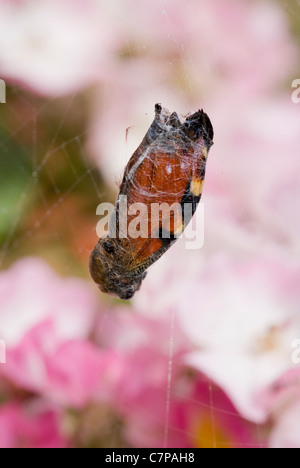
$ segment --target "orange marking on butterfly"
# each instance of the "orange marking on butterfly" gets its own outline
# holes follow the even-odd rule
[[[158,103],[155,107],[155,118],[143,140],[130,159],[125,169],[120,191],[109,226],[108,236],[101,237],[91,255],[90,262],[90,273],[102,292],[115,295],[123,299],[130,299],[140,287],[149,267],[155,262],[169,249],[186,227],[195,211],[202,194],[208,152],[213,143],[213,128],[209,118],[202,110],[180,118],[175,112],[171,114]],[[120,207],[125,196],[127,204],[127,212],[125,217]],[[189,215],[185,216],[185,205],[189,206]]]

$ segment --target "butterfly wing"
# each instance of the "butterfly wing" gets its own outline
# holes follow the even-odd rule
[[[205,174],[207,155],[212,142],[209,135],[210,122],[207,116],[201,111],[188,118],[182,125],[176,117],[165,112],[158,114],[142,143],[129,162],[126,168],[120,192],[127,197],[127,232],[131,239],[129,256],[131,257],[130,268],[140,270],[155,262],[172,244],[183,231],[190,220],[201,198]],[[184,208],[189,205],[188,216]],[[174,124],[169,122],[173,119]]]

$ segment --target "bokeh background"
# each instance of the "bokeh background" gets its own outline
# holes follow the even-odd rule
[[[0,104],[0,328],[2,362],[0,366],[0,447],[231,447],[300,447],[300,274],[299,254],[300,210],[300,104],[292,101],[293,81],[300,78],[300,3],[294,0],[94,0],[0,0],[0,78],[6,81],[6,104]],[[205,205],[205,244],[201,250],[187,250],[183,238],[151,269],[140,291],[129,304],[101,294],[91,280],[88,271],[89,254],[96,243],[97,207],[100,202],[114,202],[124,166],[152,122],[155,102],[181,114],[205,108],[215,127],[215,144],[210,152],[203,201]]]

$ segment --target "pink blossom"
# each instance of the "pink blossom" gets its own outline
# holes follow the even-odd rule
[[[269,448],[300,448],[299,434],[300,432],[300,410],[299,387],[298,389],[298,395],[296,398],[288,400],[281,407],[274,416],[275,421],[273,429],[271,433],[269,444]]]
[[[57,338],[52,321],[45,321],[34,328],[24,336],[18,346],[7,351],[7,361],[2,370],[3,375],[17,386],[26,390],[40,394],[52,401],[57,405],[64,406],[82,407],[99,396],[105,392],[105,385],[114,365],[114,359],[112,353],[101,352],[98,348],[87,340],[77,340],[62,341]]]
[[[209,112],[216,129],[216,144],[221,143],[220,134],[228,135],[228,140],[236,135],[239,129],[243,132],[248,131],[254,145],[263,135],[267,120],[270,116],[270,124],[267,129],[267,141],[271,123],[279,127],[278,139],[283,136],[284,128],[288,132],[288,125],[280,125],[281,119],[286,121],[286,116],[279,111],[272,95],[294,70],[298,55],[289,33],[287,20],[281,8],[273,3],[231,0],[224,4],[218,0],[207,2],[191,1],[188,8],[182,9],[180,0],[167,0],[160,4],[145,1],[127,0],[119,3],[120,11],[124,18],[122,29],[126,41],[120,50],[122,59],[116,63],[105,88],[104,98],[102,84],[95,102],[95,110],[92,122],[95,128],[90,135],[88,150],[92,159],[97,161],[107,180],[113,185],[120,179],[128,158],[140,143],[153,117],[153,107],[156,102],[162,102],[164,106],[183,114],[203,107]],[[235,141],[226,147],[222,145],[222,152],[238,150],[243,163],[242,154],[247,153],[247,144]],[[255,109],[251,106],[252,98],[260,105]],[[256,146],[256,154],[261,154],[265,148]],[[113,21],[112,26],[119,30],[120,24]],[[251,135],[254,127],[258,135]],[[291,101],[287,95],[286,101],[289,105]],[[125,14],[127,10],[131,11],[130,15]],[[232,127],[238,123],[237,128]]]
[[[258,447],[265,444],[263,436],[258,437],[256,427],[245,420],[240,416],[222,390],[209,383],[206,379],[189,378],[179,373],[177,368],[173,375],[170,394],[168,394],[166,383],[159,387],[150,385],[146,386],[136,395],[134,400],[130,401],[125,400],[128,409],[124,411],[127,437],[130,444],[137,447],[182,448],[241,448]]]
[[[0,325],[0,336],[6,343],[8,347],[16,346],[28,331],[45,320],[53,320],[55,324],[55,332],[60,340],[82,339],[87,337],[91,329],[98,308],[97,297],[92,287],[87,282],[74,278],[61,278],[43,261],[37,258],[24,258],[15,263],[9,270],[0,272],[0,302],[1,306],[0,313],[1,320]]]
[[[167,314],[163,317],[157,318],[149,318],[128,314],[125,309],[101,318],[98,330],[98,339],[107,349],[111,348],[117,353],[122,363],[122,367],[111,394],[112,404],[122,417],[126,429],[125,433],[126,443],[135,447],[163,447],[166,418],[168,377],[171,365],[173,374],[177,376],[182,360],[181,356],[186,344],[176,323],[172,324],[172,315]],[[180,415],[184,413],[184,405],[180,405],[174,400],[168,425],[170,429],[166,443],[168,447],[187,447],[189,442],[184,433],[185,427],[185,422]],[[170,357],[170,339],[173,344],[172,352]]]
[[[104,4],[104,11],[95,0],[68,0],[64,2],[56,0],[42,0],[37,2],[30,0],[0,2],[0,23],[1,27],[0,48],[1,76],[27,87],[33,91],[46,96],[54,96],[75,92],[104,76],[109,62],[113,62],[112,52],[118,40],[118,31],[113,32],[109,26],[108,4]]]
[[[251,96],[270,91],[294,69],[294,62],[297,55],[296,48],[291,41],[287,20],[281,8],[277,4],[229,0],[225,4],[217,0],[206,2],[191,0],[188,8],[183,9],[180,0],[166,0],[158,5],[146,1],[126,0],[120,3],[120,10],[124,15],[123,27],[126,32],[127,44],[124,50],[128,53],[132,69],[138,69],[138,64],[145,61],[145,56],[150,60],[157,60],[161,78],[169,82],[172,87],[175,78],[182,82],[179,91],[198,96],[214,93],[218,87],[225,93],[230,82],[238,95]],[[126,8],[131,11],[131,15],[125,15]]]
[[[60,405],[83,406],[99,391],[100,381],[114,359],[101,351],[87,339],[93,320],[96,309],[95,299],[86,282],[74,279],[60,279],[41,261],[34,259],[24,259],[15,265],[11,270],[1,273],[0,280],[1,326],[1,335],[7,346],[6,355],[6,363],[1,368],[2,374],[17,386],[43,395]]]
[[[59,415],[51,409],[34,407],[35,406],[24,408],[18,403],[13,402],[3,405],[0,409],[0,448],[67,448],[67,443],[61,433],[59,425]]]
[[[289,401],[292,405],[292,402],[297,400],[299,396],[300,386],[300,370],[298,365],[295,365],[288,370],[284,373],[274,382],[270,386],[266,388],[264,392],[261,396],[261,398],[267,408],[269,408],[270,418],[278,419],[278,415],[280,415],[282,408],[286,406]],[[294,364],[298,364],[293,360],[293,352],[291,352],[291,359]],[[294,349],[291,345],[291,350]]]
[[[235,110],[226,121],[226,129],[223,125],[224,115],[219,108],[220,95],[212,106],[213,120],[217,129],[214,147],[209,162],[206,182],[207,230],[206,241],[221,243],[225,246],[230,233],[226,230],[231,229],[231,236],[239,242],[244,250],[252,247],[252,252],[262,249],[272,252],[276,249],[282,250],[282,255],[292,255],[299,251],[299,240],[297,234],[299,230],[299,219],[295,214],[299,209],[299,187],[297,176],[299,169],[298,149],[300,142],[300,125],[297,106],[292,104],[290,95],[284,93],[282,97],[270,99],[255,99],[250,102],[240,104],[235,101]],[[223,106],[228,109],[233,103],[223,97]],[[215,219],[224,227],[222,231],[215,229]]]
[[[285,16],[277,4],[236,0],[203,2],[192,0],[188,9],[178,0],[156,2],[129,0],[100,3],[96,0],[12,1],[0,3],[0,47],[1,77],[47,97],[76,92],[92,83],[99,83],[94,97],[87,149],[107,179],[114,184],[152,121],[155,101],[181,113],[204,107],[211,117],[216,131],[215,144],[210,155],[205,187],[205,245],[201,251],[186,250],[183,238],[150,271],[141,291],[135,297],[132,310],[115,307],[99,316],[97,330],[95,324],[98,303],[95,294],[85,281],[59,278],[42,260],[24,259],[0,274],[0,337],[7,345],[7,363],[1,366],[1,377],[17,387],[35,393],[39,402],[44,399],[57,410],[34,408],[27,403],[4,405],[0,411],[0,446],[63,446],[58,423],[62,408],[75,407],[80,411],[91,402],[113,408],[123,423],[126,443],[140,447],[265,446],[265,440],[257,425],[267,422],[271,428],[270,446],[298,446],[299,374],[292,361],[291,343],[299,337],[299,225],[299,109],[291,103],[291,95],[279,90],[295,67],[297,54],[289,33]]]
[[[264,441],[258,439],[256,430],[239,415],[223,392],[207,380],[196,375],[190,375],[185,362],[185,355],[189,348],[188,342],[184,339],[176,318],[172,313],[153,318],[127,314],[124,309],[101,318],[98,330],[98,338],[107,350],[111,347],[122,362],[121,371],[115,381],[111,396],[114,407],[122,417],[125,430],[126,443],[135,447],[186,447],[233,446],[258,446]],[[213,408],[210,407],[213,398]]]
[[[182,326],[187,335],[198,348],[187,356],[187,363],[200,370],[216,382],[225,391],[241,414],[246,418],[255,422],[265,422],[269,415],[270,407],[262,396],[266,389],[273,384],[286,372],[293,367],[291,356],[291,344],[297,337],[300,324],[297,310],[299,299],[298,283],[300,274],[299,270],[286,264],[265,259],[259,259],[248,261],[237,260],[217,254],[208,264],[200,270],[196,278],[183,285],[179,307]]]

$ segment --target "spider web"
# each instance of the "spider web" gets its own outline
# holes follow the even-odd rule
[[[2,185],[7,175],[11,176],[10,184],[16,182],[18,192],[15,197],[10,226],[2,244],[0,258],[0,264],[2,268],[6,265],[7,258],[14,250],[17,258],[19,249],[26,244],[25,249],[31,250],[33,255],[38,245],[32,248],[31,243],[36,244],[39,232],[44,228],[50,229],[49,235],[55,237],[55,242],[61,240],[58,230],[59,226],[51,223],[51,218],[58,212],[65,217],[71,237],[75,237],[76,233],[71,217],[66,209],[68,198],[78,191],[83,183],[88,184],[95,198],[100,200],[103,195],[101,191],[102,182],[96,164],[91,165],[85,154],[84,143],[86,137],[93,127],[87,128],[80,133],[72,135],[62,142],[65,122],[74,109],[74,95],[64,99],[64,110],[57,115],[57,121],[50,127],[47,113],[54,110],[58,100],[54,98],[46,101],[37,99],[17,88],[9,87],[7,91],[7,97],[8,105],[1,109],[5,115],[1,123],[5,136],[0,143],[2,155],[2,163],[5,170],[2,173]],[[39,135],[39,129],[42,125],[48,131],[50,136],[45,149],[39,149],[42,139]],[[37,214],[38,218],[33,225],[29,222],[26,230],[26,216],[31,209],[40,209],[41,213]],[[61,184],[58,180],[59,170],[55,171],[55,167],[63,164],[63,169],[69,173],[68,181]],[[26,111],[26,117],[20,122],[15,110],[24,103]],[[16,148],[20,151],[24,151],[23,158],[13,156]],[[26,140],[31,134],[31,144],[23,146],[24,134]],[[7,121],[13,121],[13,131],[5,125]],[[6,215],[8,211],[7,206],[2,206],[2,214]],[[41,240],[40,251],[43,255],[43,240]],[[42,189],[46,179],[47,193]],[[6,201],[2,197],[2,204]]]
[[[38,254],[46,258],[60,270],[63,266],[59,258],[53,259],[51,244],[55,245],[56,257],[62,251],[65,266],[62,273],[71,274],[82,271],[78,265],[82,263],[82,258],[87,258],[93,246],[90,242],[91,236],[82,246],[71,241],[82,237],[83,231],[78,231],[79,227],[76,222],[76,214],[88,213],[87,230],[96,228],[95,208],[102,201],[111,200],[111,191],[100,175],[98,163],[93,164],[86,150],[86,142],[96,126],[95,122],[89,123],[88,108],[81,93],[62,98],[44,99],[37,98],[15,86],[10,86],[7,90],[7,103],[0,108],[2,116],[0,127],[2,137],[0,143],[2,170],[0,176],[1,186],[5,193],[0,207],[3,223],[8,226],[1,239],[0,260],[1,269],[5,268],[20,256]],[[166,339],[168,344],[167,381],[165,392],[164,432],[163,441],[164,447],[168,448],[170,430],[178,430],[170,425],[170,414],[172,402],[172,396],[179,392],[173,386],[176,305],[174,301],[170,318],[169,333]],[[194,86],[188,70],[198,67],[193,60],[194,53],[192,44],[183,39],[180,43],[172,34],[170,24],[168,8],[162,0],[157,0],[156,4],[165,27],[165,40],[174,42],[183,67],[182,75],[190,90]],[[226,412],[215,403],[215,386],[208,381],[209,402],[193,399],[194,408],[209,410],[211,427],[213,434],[213,445],[217,447],[217,436],[216,421],[218,415]],[[87,202],[78,207],[78,212],[70,212],[70,200],[79,200],[85,190]],[[128,54],[133,64],[137,61],[135,50],[128,44]],[[16,188],[11,205],[7,204],[10,192],[8,186],[13,184]],[[173,278],[174,292],[181,279],[180,274],[174,271]],[[257,435],[263,447],[265,442],[259,425],[257,425]],[[75,115],[78,104],[83,102],[83,116]],[[103,101],[110,90],[107,82],[103,96]],[[18,115],[16,110],[23,107],[23,114]],[[65,252],[67,242],[71,242],[69,251]],[[137,23],[136,28],[142,31],[143,25]],[[137,48],[144,49],[146,44],[138,44]],[[290,9],[290,2],[286,2],[285,7]],[[145,418],[152,418],[151,414],[145,414]],[[187,91],[182,85],[182,95]],[[94,227],[90,222],[94,215]],[[239,417],[236,413],[232,413],[232,417]],[[124,138],[126,127],[123,134],[118,137]],[[17,148],[18,157],[14,156]],[[203,438],[203,446],[207,442]]]

